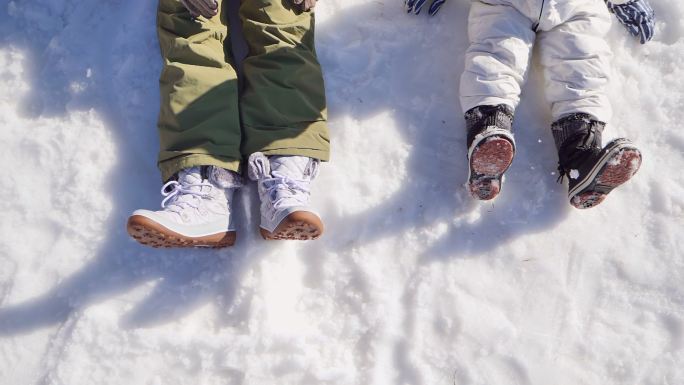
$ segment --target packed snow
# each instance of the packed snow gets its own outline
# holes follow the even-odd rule
[[[317,8],[317,48],[325,72],[334,158],[324,165],[313,189],[313,200],[325,220],[327,233],[316,242],[265,242],[258,234],[258,201],[253,184],[244,189],[237,200],[238,244],[225,250],[157,250],[145,248],[129,239],[123,225],[133,209],[159,207],[161,182],[156,168],[159,54],[155,37],[155,1],[7,0],[0,2],[0,130],[2,177],[0,198],[0,384],[195,384],[522,385],[675,385],[684,384],[684,158],[684,1],[650,0],[658,15],[656,39],[642,46],[615,22],[610,34],[614,72],[610,92],[616,114],[604,137],[628,136],[643,150],[644,162],[637,176],[595,209],[580,211],[569,206],[565,186],[557,183],[556,158],[539,67],[535,59],[514,123],[519,150],[496,201],[484,203],[473,201],[463,187],[467,175],[464,123],[457,96],[465,49],[468,0],[449,0],[436,17],[405,15],[402,0],[321,0]],[[234,36],[237,52],[245,49],[238,30]]]

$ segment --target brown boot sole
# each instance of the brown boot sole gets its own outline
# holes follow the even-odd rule
[[[232,231],[200,237],[188,237],[177,233],[144,216],[134,215],[129,218],[127,225],[127,231],[130,236],[140,243],[144,245],[156,248],[185,248],[194,247],[221,248],[234,245],[236,238],[236,232]]]
[[[594,187],[596,191],[592,190],[584,191],[576,195],[570,200],[572,205],[577,208],[582,209],[591,208],[603,202],[608,194],[615,188],[623,184],[633,177],[640,167],[642,158],[640,152],[635,149],[624,149],[613,156],[606,164],[596,177],[596,186]]]
[[[471,177],[468,184],[469,190],[472,196],[479,200],[490,200],[494,198],[499,194],[501,187],[501,179],[504,173],[511,165],[515,151],[513,144],[508,140],[502,137],[495,136],[488,139],[477,147],[472,153],[470,161]]]
[[[269,232],[261,227],[260,232],[262,237],[267,240],[316,240],[323,234],[324,228],[323,224],[319,217],[309,212],[303,211],[297,211],[288,215],[276,228],[273,232]]]

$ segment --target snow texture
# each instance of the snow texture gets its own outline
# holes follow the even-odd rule
[[[317,242],[264,242],[258,235],[258,203],[252,181],[237,198],[238,244],[227,250],[151,250],[128,239],[123,224],[134,208],[158,208],[160,180],[156,169],[159,54],[155,34],[155,1],[16,0],[0,2],[0,131],[2,175],[0,194],[0,384],[208,384],[509,385],[518,384],[591,385],[671,385],[684,383],[684,131],[680,128],[684,118],[684,1],[651,0],[659,17],[655,40],[642,46],[616,22],[610,33],[615,73],[609,90],[616,114],[604,137],[629,136],[643,151],[644,163],[636,177],[595,209],[580,211],[569,206],[566,187],[555,182],[556,157],[538,62],[534,62],[515,121],[518,151],[499,198],[486,204],[473,201],[463,187],[467,174],[464,122],[456,94],[465,51],[468,0],[450,0],[436,17],[405,15],[402,0],[322,0],[318,6],[317,45],[326,76],[334,154],[313,186],[313,200],[326,222],[327,234]]]

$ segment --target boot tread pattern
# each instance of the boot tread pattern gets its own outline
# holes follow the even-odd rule
[[[514,146],[508,139],[498,136],[488,138],[474,149],[470,158],[470,168],[469,191],[474,198],[481,200],[490,200],[496,197],[500,191],[502,174],[509,168],[512,162],[514,154]]]
[[[272,233],[262,228],[260,231],[263,238],[267,240],[315,240],[321,237],[323,233],[323,225],[319,218],[315,215],[307,212],[294,212],[289,215],[279,224]]]
[[[232,231],[196,238],[183,236],[161,226],[152,221],[147,218],[139,216],[134,216],[129,219],[127,226],[127,233],[134,239],[141,244],[155,248],[189,248],[193,247],[212,248],[222,248],[234,245],[236,238],[236,232]]]
[[[605,163],[594,179],[593,183],[570,199],[572,205],[577,208],[583,209],[593,207],[601,203],[612,190],[628,181],[638,170],[641,164],[641,153],[635,148],[617,148],[615,152]]]

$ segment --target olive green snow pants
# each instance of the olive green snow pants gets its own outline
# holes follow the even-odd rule
[[[236,171],[240,170],[243,157],[255,152],[262,152],[268,155],[302,155],[327,161],[329,157],[329,138],[326,122],[327,114],[323,78],[314,48],[314,17],[312,13],[294,11],[285,0],[241,0],[240,12],[248,53],[243,63],[244,73],[244,90],[239,92],[235,62],[230,43],[227,9],[222,0],[218,1],[220,7],[218,15],[210,19],[191,17],[179,0],[159,0],[157,24],[159,41],[164,62],[160,80],[161,104],[159,120],[160,147],[159,164],[163,179],[167,180],[181,169],[201,165],[213,165]]]

